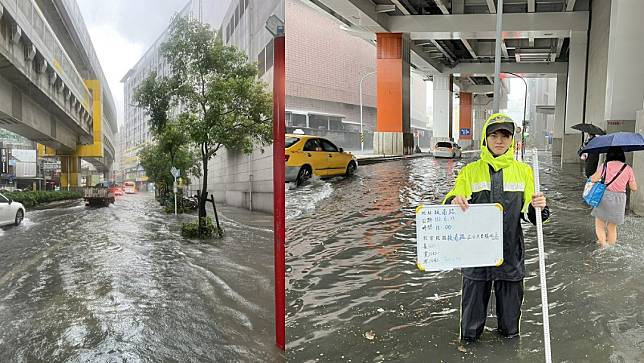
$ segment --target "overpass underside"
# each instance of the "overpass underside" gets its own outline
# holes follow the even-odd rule
[[[312,5],[335,18],[343,29],[376,45],[377,105],[377,124],[374,138],[375,154],[403,154],[412,153],[414,138],[409,138],[409,71],[418,72],[433,80],[433,135],[437,138],[459,138],[462,144],[478,145],[482,124],[492,110],[496,24],[499,0],[307,0]],[[642,46],[644,0],[504,0],[503,7],[501,42],[501,78],[556,78],[556,101],[545,105],[555,117],[551,153],[560,157],[562,163],[579,163],[577,151],[582,142],[582,134],[571,127],[579,123],[591,123],[609,131],[644,131],[644,84],[644,50]],[[455,85],[459,87],[460,105],[459,120],[453,120],[452,113]],[[644,152],[632,156],[636,168],[641,170],[640,179],[644,181]],[[508,83],[502,82],[500,109],[504,109]],[[640,210],[644,215],[644,196],[635,196]],[[527,130],[544,130],[533,124]],[[542,121],[548,118],[539,116],[533,122]]]

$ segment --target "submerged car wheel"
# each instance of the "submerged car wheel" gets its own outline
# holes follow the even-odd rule
[[[15,221],[15,226],[16,226],[20,225],[24,217],[24,214],[22,210],[18,210],[16,214]]]
[[[307,180],[311,178],[312,174],[312,171],[310,167],[311,166],[305,165],[300,168],[296,181],[296,185],[299,186]]]
[[[348,165],[346,171],[346,176],[349,177],[354,175],[357,168],[357,167],[354,161],[351,161]]]

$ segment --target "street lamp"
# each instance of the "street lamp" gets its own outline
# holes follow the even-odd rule
[[[361,151],[364,151],[364,144],[363,123],[363,96],[362,87],[363,81],[367,76],[377,73],[374,71],[366,74],[362,76],[359,86],[360,100],[360,133],[361,147]]]
[[[523,113],[522,128],[520,138],[521,136],[521,154],[522,160],[523,160],[525,152],[525,141],[523,136],[525,132],[526,128],[526,113],[527,95],[528,87],[525,78],[517,74],[510,72],[503,72],[503,73],[512,75],[522,80],[525,86],[524,101],[524,108]]]

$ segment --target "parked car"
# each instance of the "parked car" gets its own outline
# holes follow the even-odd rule
[[[26,211],[24,207],[21,203],[14,201],[10,198],[0,193],[0,226],[9,225],[13,224],[17,226],[23,221]]]
[[[432,154],[434,157],[453,158],[461,158],[461,147],[456,143],[452,141],[440,141],[435,144],[432,150]]]
[[[320,177],[328,177],[342,175],[351,176],[356,172],[358,165],[357,159],[351,154],[338,147],[330,141],[324,138],[309,135],[293,134],[287,134],[285,144],[286,182],[295,182],[298,186],[313,175]]]

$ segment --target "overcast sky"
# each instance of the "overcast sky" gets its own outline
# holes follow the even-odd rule
[[[119,126],[123,123],[123,110],[124,106],[123,85],[120,80],[136,63],[145,52],[169,24],[171,17],[178,12],[187,4],[189,0],[112,0],[108,1],[90,0],[77,0],[103,70],[106,76],[117,107]],[[226,3],[230,0],[219,0]]]

